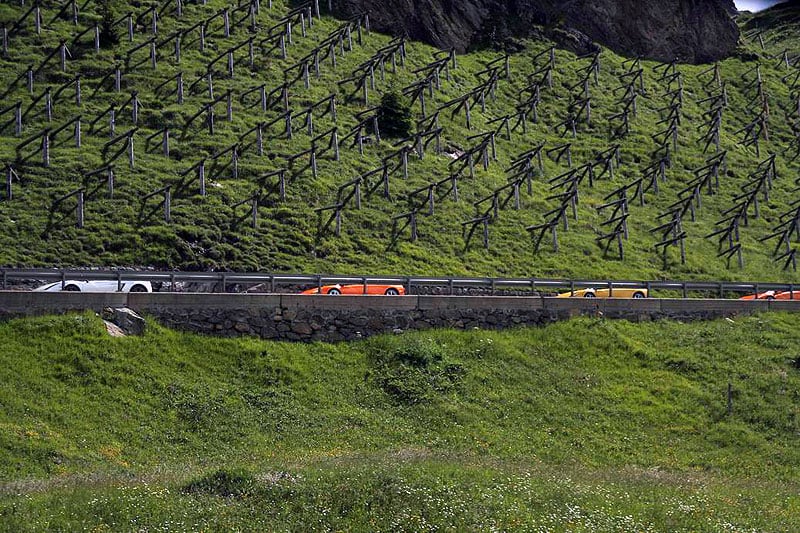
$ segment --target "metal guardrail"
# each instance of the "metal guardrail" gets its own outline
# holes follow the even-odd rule
[[[645,289],[649,291],[668,291],[679,292],[685,299],[693,292],[715,293],[722,298],[726,292],[749,294],[771,290],[778,291],[795,291],[795,285],[765,282],[618,281],[527,278],[459,278],[372,276],[304,275],[253,273],[158,271],[47,269],[0,269],[0,289],[6,290],[10,282],[61,282],[62,286],[69,280],[104,281],[117,281],[119,291],[124,281],[147,281],[167,286],[167,292],[175,291],[178,283],[214,284],[213,288],[219,292],[227,292],[228,285],[265,285],[273,293],[281,286],[307,285],[311,287],[334,284],[376,284],[404,285],[409,295],[414,288],[435,287],[444,290],[443,294],[452,294],[461,289],[490,289],[492,294],[508,290],[542,292],[574,291],[587,288],[610,289],[612,296],[614,289]]]

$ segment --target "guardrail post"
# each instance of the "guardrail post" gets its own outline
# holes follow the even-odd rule
[[[222,273],[221,277],[222,293],[226,293],[226,274],[224,273]]]
[[[117,275],[117,290],[118,292],[122,291],[122,285],[121,274],[118,270]]]
[[[613,297],[613,285],[611,281],[608,282],[609,296],[610,298]]]
[[[688,298],[688,292],[686,283],[685,282],[682,284],[683,298],[686,299]]]
[[[575,293],[575,285],[574,281],[570,281],[570,288],[571,296],[574,297]]]
[[[5,290],[7,286],[7,272],[4,270],[2,274],[2,289]]]
[[[724,294],[724,284],[725,283],[721,282],[719,284],[719,297],[722,298],[723,298]]]
[[[362,294],[366,295],[367,293],[367,280],[366,278],[362,278]]]
[[[454,293],[454,281],[453,279],[449,279],[448,281],[449,289],[449,294],[451,297]]]
[[[275,280],[274,276],[269,276],[270,290],[270,292],[274,294],[275,292]]]
[[[170,292],[175,292],[175,276],[174,274],[170,274]]]

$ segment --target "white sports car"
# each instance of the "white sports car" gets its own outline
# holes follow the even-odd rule
[[[78,292],[152,292],[152,287],[150,281],[122,281],[120,286],[117,281],[113,280],[108,281],[104,280],[66,280],[63,285],[61,281],[51,283],[35,288],[34,291],[55,292],[63,291]]]

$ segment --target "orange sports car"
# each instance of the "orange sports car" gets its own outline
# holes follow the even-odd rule
[[[626,298],[641,299],[649,297],[649,292],[647,289],[615,288],[611,291],[606,288],[588,288],[586,289],[576,290],[573,292],[568,292],[560,294],[556,297],[561,298],[581,297],[586,298]]]
[[[406,294],[405,288],[401,285],[390,285],[366,284],[366,293],[364,284],[350,284],[346,285],[336,284],[334,285],[326,285],[319,288],[313,288],[301,292],[301,294],[310,295],[316,295],[320,294],[327,295],[378,295],[397,296]]]
[[[800,290],[794,291],[788,291],[780,292],[771,290],[760,293],[746,296],[739,299],[746,300],[800,300]]]

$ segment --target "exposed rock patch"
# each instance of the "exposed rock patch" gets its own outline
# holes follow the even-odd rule
[[[461,52],[478,43],[502,43],[510,37],[536,37],[543,34],[564,46],[583,53],[593,40],[627,56],[639,56],[664,61],[678,60],[691,63],[711,62],[731,55],[736,48],[740,31],[730,16],[734,9],[732,0],[464,0],[407,0],[400,2],[384,0],[340,0],[335,3],[340,14],[346,16],[368,11],[373,28],[396,35],[404,35],[443,48],[455,48]]]

